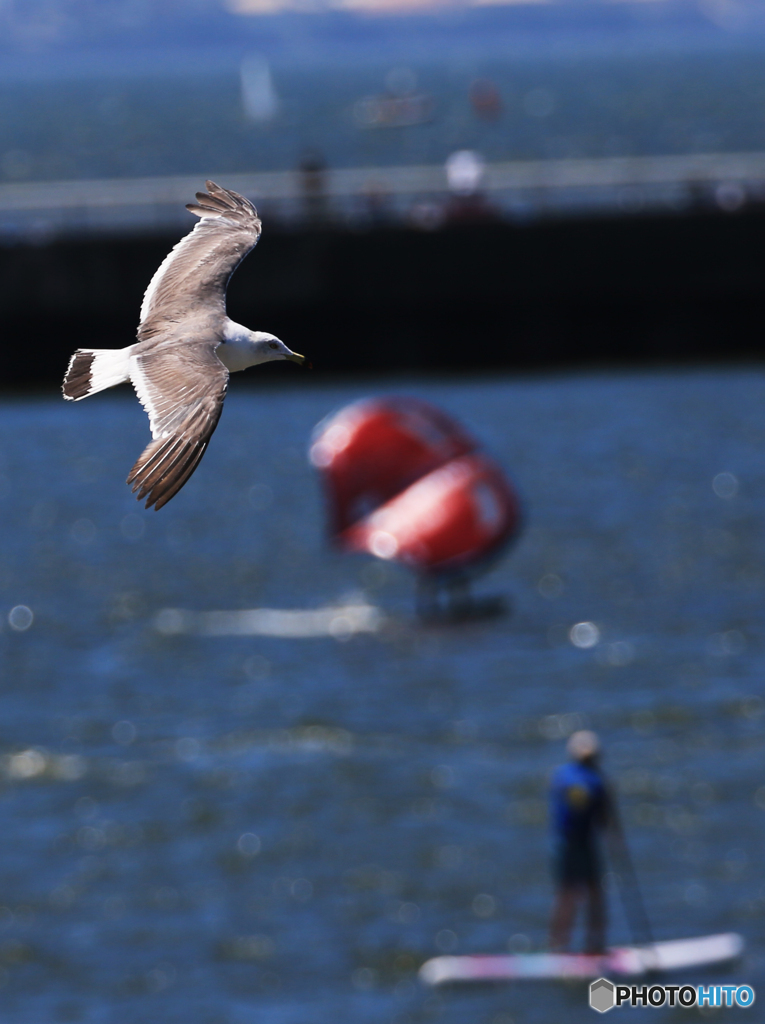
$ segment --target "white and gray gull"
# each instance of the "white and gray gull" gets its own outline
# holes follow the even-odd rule
[[[262,224],[253,205],[243,196],[207,181],[207,192],[199,192],[187,209],[200,218],[194,229],[173,248],[155,273],[144,295],[136,343],[120,350],[78,349],[71,358],[63,384],[64,398],[75,401],[130,380],[149,418],[153,440],[143,452],[126,478],[140,501],[146,496],[146,507],[160,508],[182,488],[198,465],[220,418],[230,373],[271,360],[288,359],[302,364],[306,360],[271,334],[249,330],[226,317],[225,291],[233,271],[258,242]]]

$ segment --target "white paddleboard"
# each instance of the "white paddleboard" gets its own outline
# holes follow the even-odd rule
[[[694,938],[657,942],[649,946],[616,947],[601,955],[539,953],[507,955],[440,956],[429,960],[420,967],[420,979],[430,986],[448,983],[481,982],[529,979],[593,979],[603,976],[638,976],[657,971],[674,971],[734,960],[743,953],[744,939],[735,932]]]

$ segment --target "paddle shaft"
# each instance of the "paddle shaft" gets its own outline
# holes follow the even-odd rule
[[[623,905],[634,942],[639,945],[653,945],[652,931],[643,900],[641,891],[615,800],[611,793],[610,800],[611,827],[607,831],[609,854],[614,866]]]

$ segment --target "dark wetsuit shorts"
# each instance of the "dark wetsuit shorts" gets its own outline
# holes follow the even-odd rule
[[[558,885],[591,884],[600,881],[602,874],[599,852],[592,842],[562,839],[558,844],[554,854],[554,876]]]

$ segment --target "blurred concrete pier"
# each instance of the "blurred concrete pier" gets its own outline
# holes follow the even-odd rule
[[[749,202],[765,200],[765,152],[746,152],[497,162],[487,164],[479,190],[490,198],[498,218],[511,219],[539,215],[585,215],[595,212],[618,214],[656,210],[681,211],[704,201],[732,212]],[[192,223],[183,206],[202,185],[202,174],[191,176],[10,183],[0,185],[0,241],[28,237],[163,233]],[[339,223],[363,222],[373,202],[393,222],[422,222],[421,226],[439,226],[438,208],[431,208],[429,217],[417,204],[444,202],[450,194],[444,164],[325,169],[321,181],[330,218]],[[303,227],[306,193],[305,174],[299,169],[245,174],[221,172],[211,173],[211,178],[252,198],[266,215],[285,224]]]

